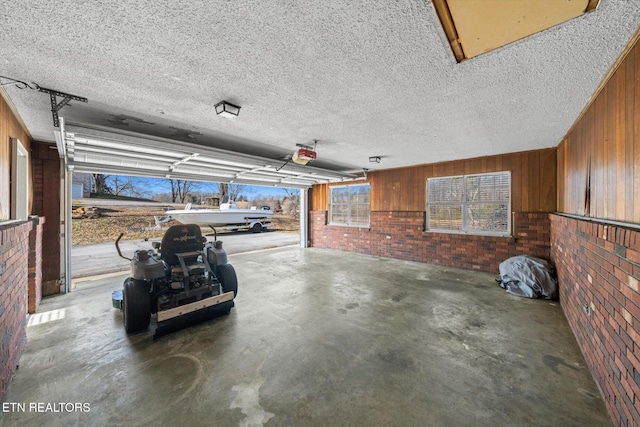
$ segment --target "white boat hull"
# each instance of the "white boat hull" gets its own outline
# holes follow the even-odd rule
[[[269,221],[273,215],[273,211],[267,210],[233,209],[231,210],[205,209],[190,209],[188,210],[170,210],[165,213],[172,218],[184,224],[196,224],[202,226],[215,226],[242,225],[248,225],[254,222],[262,222]]]

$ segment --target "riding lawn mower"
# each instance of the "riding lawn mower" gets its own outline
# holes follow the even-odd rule
[[[122,255],[119,245],[122,233],[116,241],[116,248],[120,256],[130,261],[132,274],[124,282],[123,291],[114,291],[112,298],[114,307],[122,309],[124,316],[124,326],[127,333],[135,333],[147,329],[150,324],[152,314],[156,314],[157,324],[154,339],[168,333],[230,312],[238,289],[236,273],[232,265],[227,262],[227,256],[220,241],[208,242],[203,238],[200,227],[194,224],[182,224],[169,227],[160,242],[152,242],[153,250],[136,250],[132,259]]]

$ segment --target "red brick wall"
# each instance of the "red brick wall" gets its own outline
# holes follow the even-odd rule
[[[592,373],[603,393],[608,410],[616,425],[627,426],[640,426],[640,296],[638,283],[640,279],[640,231],[555,215],[551,215],[551,257],[558,271],[561,305]]]
[[[26,341],[27,311],[27,299],[29,252],[29,235],[33,223],[29,221],[10,225],[0,226],[0,362],[0,400],[2,400],[7,386],[17,365]]]
[[[36,219],[29,235],[29,248],[28,281],[28,312],[31,314],[35,313],[42,298],[42,241],[43,231],[45,220],[44,216]]]
[[[425,212],[387,212],[380,211],[371,213],[370,228],[359,228],[327,225],[327,211],[310,211],[310,246],[335,249],[449,266],[496,273],[501,262],[512,256],[526,254],[546,259],[550,257],[549,247],[550,235],[548,213],[514,213],[514,237],[498,237],[424,232]]]

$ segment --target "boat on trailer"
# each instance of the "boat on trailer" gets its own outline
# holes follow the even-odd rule
[[[167,216],[184,224],[196,224],[202,226],[208,226],[220,229],[223,227],[228,228],[248,228],[255,232],[259,232],[267,226],[273,215],[273,212],[270,207],[264,206],[259,208],[253,207],[249,209],[238,208],[235,202],[232,201],[221,204],[219,209],[202,209],[192,208],[191,204],[187,204],[186,209],[176,210],[170,210],[166,211]]]

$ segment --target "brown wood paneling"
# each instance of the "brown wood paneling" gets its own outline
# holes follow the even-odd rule
[[[558,183],[558,207],[561,212],[627,222],[640,223],[640,166],[640,46],[638,33],[624,57],[618,62],[619,66],[610,76],[573,126],[559,147],[563,161],[558,162],[558,176],[563,178]],[[590,209],[585,212],[587,180],[590,176]]]
[[[11,159],[11,138],[18,138],[29,152],[31,144],[31,138],[16,116],[15,116],[6,99],[4,90],[0,89],[0,221],[9,219],[10,215],[10,177],[11,171],[10,167]],[[29,198],[31,207],[33,198],[31,193]]]
[[[632,150],[633,154],[633,190],[634,194],[638,194],[637,192],[640,187],[640,121],[638,118],[640,115],[640,84],[634,84],[640,74],[640,51],[635,49],[630,60],[633,64],[633,75],[628,74],[628,90],[634,94],[632,105],[632,118],[627,121],[627,125],[633,127],[627,130],[631,136],[630,140],[634,142]],[[640,195],[634,198],[633,219],[633,223],[640,223]]]
[[[556,191],[557,187],[556,174],[556,148],[517,153],[416,166],[404,168],[375,171],[369,173],[368,180],[371,184],[371,211],[426,211],[426,179],[433,177],[508,171],[512,173],[512,212],[552,212],[556,210]],[[326,210],[328,205],[328,185],[313,186],[312,195],[311,210]]]
[[[605,181],[605,191],[603,197],[605,203],[604,208],[605,217],[611,219],[615,218],[615,210],[616,200],[615,191],[610,191],[616,187],[616,174],[617,170],[616,157],[616,151],[614,111],[615,105],[614,99],[615,93],[613,85],[608,85],[603,89],[604,103],[604,118],[603,122],[604,128],[604,134],[605,166],[606,170]]]
[[[625,126],[625,108],[613,108],[612,114],[614,138],[615,164],[625,164],[626,143]],[[613,208],[615,217],[624,217],[626,213],[626,167],[615,167],[615,178],[617,190],[623,197],[614,197],[613,203],[615,207]],[[612,90],[612,101],[614,105],[624,104],[625,92],[624,94],[625,80],[625,67],[622,67],[619,73],[614,74],[612,81],[613,85]]]
[[[43,283],[48,284],[47,288],[43,289],[43,296],[55,293],[59,293],[59,286],[55,283],[60,277],[60,256],[61,258],[59,233],[60,227],[60,210],[61,206],[60,193],[60,160],[55,160],[47,159],[43,161],[43,199],[42,203],[43,209],[41,215],[47,218],[43,228],[42,244],[43,248],[42,277]]]
[[[328,210],[328,184],[321,184],[313,186],[310,192],[310,210]]]
[[[523,179],[521,158],[518,152],[502,156],[502,170],[507,171],[511,171],[512,200],[512,204],[511,208],[513,212],[520,212],[524,211],[522,202],[524,191],[523,186],[527,182]]]
[[[539,177],[539,206],[549,207],[556,206],[557,183],[556,179],[557,161],[557,150],[545,150],[540,152],[538,175]]]
[[[635,111],[634,98],[635,93],[640,93],[632,90],[624,91],[625,114],[624,119],[625,123],[624,130],[624,135],[625,141],[630,142],[625,144],[625,150],[624,154],[625,164],[625,175],[623,179],[626,183],[625,191],[625,197],[626,203],[624,216],[628,218],[634,218],[634,208],[636,205],[636,197],[634,197],[634,137],[633,133],[634,123],[633,125]],[[629,54],[624,69],[625,77],[624,88],[633,87],[633,80],[636,75],[636,52],[632,50]],[[639,84],[637,89],[640,90]],[[637,145],[640,145],[640,141]]]
[[[601,218],[605,217],[604,211],[605,205],[603,196],[605,187],[605,161],[604,126],[596,126],[594,131],[590,132],[586,132],[586,127],[580,127],[575,135],[571,135],[569,139],[572,143],[572,151],[580,150],[580,146],[583,146],[582,151],[585,153],[592,153],[591,160],[591,211],[583,214],[586,215]],[[588,112],[585,121],[589,122],[600,123],[605,119],[603,106],[604,98],[597,100],[594,109]],[[574,192],[573,197],[568,207],[580,204],[582,192]],[[575,171],[574,163],[567,162],[567,171]],[[584,141],[582,145],[576,141]],[[579,170],[584,166],[581,166],[577,169]]]
[[[564,209],[563,204],[565,199],[565,195],[564,191],[565,187],[565,175],[560,173],[561,170],[565,170],[564,161],[565,163],[565,158],[566,144],[561,143],[558,148],[556,152],[557,159],[556,178],[557,192],[556,194],[557,208],[560,212]]]
[[[540,158],[538,152],[531,152],[529,155],[521,157],[523,174],[527,181],[522,187],[525,194],[523,194],[523,204],[522,211],[535,211],[540,199],[539,192],[539,180]]]

